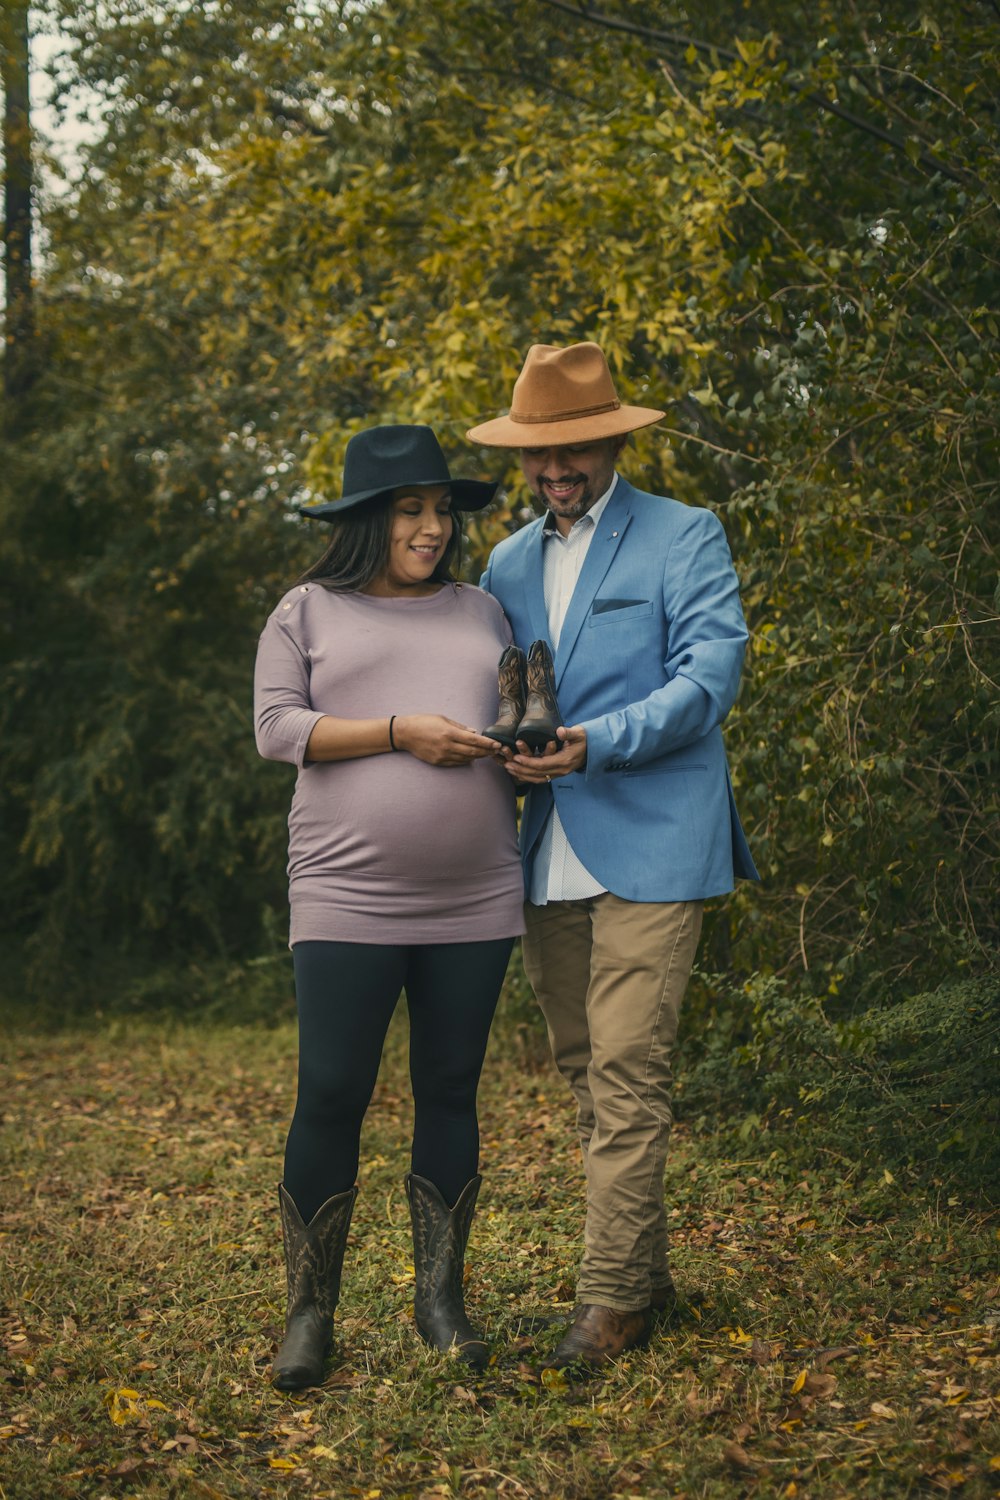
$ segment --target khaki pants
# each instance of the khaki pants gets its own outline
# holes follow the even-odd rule
[[[671,1122],[671,1059],[681,1003],[695,955],[702,922],[703,902],[633,903],[607,893],[589,899],[525,906],[527,932],[523,940],[524,966],[546,1020],[553,1058],[577,1100],[579,1133],[587,1182],[585,1249],[577,1287],[577,1301],[595,1303],[623,1312],[648,1307],[652,1296],[669,1285],[663,1175]]]

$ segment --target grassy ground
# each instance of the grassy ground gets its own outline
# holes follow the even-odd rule
[[[579,1383],[538,1379],[536,1351],[552,1347],[571,1305],[581,1217],[581,1184],[568,1107],[558,1080],[500,1027],[483,1087],[484,1188],[474,1229],[468,1295],[497,1355],[481,1379],[418,1343],[410,1312],[412,1271],[403,1183],[409,1122],[402,1023],[395,1026],[366,1130],[364,1165],[339,1319],[340,1354],[324,1387],[292,1400],[271,1390],[266,1371],[280,1327],[282,1288],[275,1192],[294,1076],[293,1031],[120,1022],[84,1031],[8,1041],[3,1062],[2,1335],[0,1386],[0,1496],[15,1500],[55,1497],[415,1496],[599,1497],[989,1495],[1000,1476],[997,1231],[981,1208],[908,1189],[874,1162],[851,1164],[802,1135],[697,1138],[677,1129],[668,1178],[682,1316],[608,1374]]]

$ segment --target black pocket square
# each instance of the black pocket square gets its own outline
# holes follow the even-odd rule
[[[596,615],[634,606],[645,604],[650,601],[639,599],[604,598],[595,600],[591,612]]]

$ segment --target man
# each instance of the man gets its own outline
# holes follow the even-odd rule
[[[548,1365],[601,1364],[646,1341],[654,1312],[672,1307],[663,1180],[671,1113],[671,1059],[680,1005],[695,955],[705,899],[731,891],[736,876],[758,878],[735,810],[720,727],[735,699],[747,636],[723,526],[711,512],[638,491],[615,473],[615,462],[632,430],[660,421],[664,412],[620,404],[601,348],[585,343],[563,348],[533,345],[515,386],[510,414],[474,427],[467,435],[478,444],[518,448],[524,476],[547,514],[496,546],[481,583],[503,606],[521,649],[542,638],[551,646],[561,720],[558,743],[534,758],[522,742],[507,769],[529,787],[521,834],[527,897],[524,965],[546,1019],[553,1057],[576,1097],[587,1188],[585,1240],[574,1319]]]

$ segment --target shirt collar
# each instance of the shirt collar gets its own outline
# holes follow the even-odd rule
[[[569,536],[588,529],[586,523],[590,522],[595,529],[616,487],[619,477],[615,471],[609,487],[591,507],[587,513],[576,521],[570,531]],[[554,513],[548,511],[543,522],[542,534],[544,540],[552,536],[561,536],[557,529]]]

